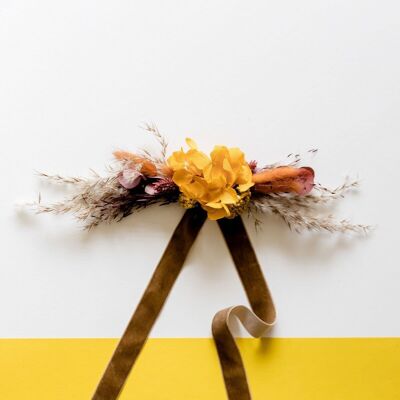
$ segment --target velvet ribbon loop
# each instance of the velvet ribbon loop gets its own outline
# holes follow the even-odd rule
[[[220,219],[218,222],[251,306],[252,310],[242,305],[230,307],[220,311],[215,316],[212,323],[212,330],[218,353],[222,371],[229,400],[250,400],[251,396],[243,363],[232,333],[229,327],[230,320],[234,317],[238,318],[249,333],[255,337],[259,337],[266,333],[275,323],[276,313],[272,298],[253,248],[240,216],[233,219]]]
[[[229,327],[229,320],[234,317],[238,318],[252,336],[259,337],[269,330],[275,321],[275,310],[272,299],[255,254],[240,216],[233,219],[220,219],[218,223],[228,247],[250,303],[252,311],[244,306],[235,306],[219,311],[213,319],[212,330],[218,353],[229,400],[250,400],[251,398],[244,366],[233,336]],[[188,253],[207,217],[205,212],[197,208],[193,208],[186,211],[174,232],[146,289],[93,395],[92,400],[113,400],[117,399],[129,374],[146,341],[155,322],[182,268]]]

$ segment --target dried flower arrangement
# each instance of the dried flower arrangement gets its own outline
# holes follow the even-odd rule
[[[309,167],[299,167],[300,157],[295,154],[290,162],[283,164],[274,164],[259,168],[256,161],[247,162],[241,149],[216,146],[209,156],[198,150],[196,143],[191,139],[186,139],[189,150],[174,151],[167,159],[167,142],[154,125],[146,125],[145,129],[154,135],[161,145],[161,155],[157,157],[146,151],[135,153],[120,151],[113,152],[117,165],[109,169],[108,177],[102,177],[94,173],[92,178],[72,178],[55,175],[40,174],[52,181],[74,185],[76,190],[73,196],[63,201],[50,205],[43,205],[40,200],[35,205],[37,212],[72,213],[89,229],[103,222],[118,221],[136,211],[153,204],[163,205],[178,202],[186,211],[174,232],[169,243],[94,393],[92,400],[116,400],[183,266],[186,257],[206,218],[217,221],[246,292],[251,308],[235,306],[219,311],[213,319],[212,330],[218,353],[229,400],[251,399],[244,366],[228,321],[236,316],[254,337],[262,336],[275,324],[276,314],[272,298],[240,215],[244,213],[254,217],[255,223],[259,223],[257,216],[261,213],[277,213],[294,231],[309,230],[336,232],[367,232],[368,226],[352,224],[345,220],[337,221],[332,216],[322,217],[317,212],[319,207],[342,197],[350,189],[356,186],[356,182],[347,183],[332,191],[314,183],[314,170]]]
[[[73,185],[76,190],[73,196],[57,203],[45,205],[40,200],[33,205],[38,213],[71,213],[89,229],[103,222],[119,221],[134,212],[153,204],[164,205],[177,202],[185,208],[201,207],[206,211],[210,219],[229,218],[245,213],[254,218],[256,226],[260,224],[259,214],[272,213],[281,217],[290,228],[297,232],[305,230],[336,232],[368,232],[369,226],[358,224],[353,224],[346,220],[337,221],[331,216],[320,216],[318,209],[330,202],[344,197],[345,193],[359,184],[355,182],[346,182],[334,190],[330,190],[318,184],[314,184],[314,171],[308,167],[297,167],[302,162],[299,155],[289,155],[287,163],[282,165],[277,163],[259,168],[256,161],[246,162],[243,154],[239,149],[216,145],[210,157],[198,150],[194,140],[186,139],[190,149],[186,152],[177,150],[167,159],[167,142],[155,125],[146,124],[143,128],[155,137],[161,146],[160,156],[155,156],[145,150],[138,153],[123,151],[115,151],[114,155],[116,163],[108,169],[108,176],[103,177],[94,172],[91,178],[69,177],[40,173],[41,176],[53,182]]]

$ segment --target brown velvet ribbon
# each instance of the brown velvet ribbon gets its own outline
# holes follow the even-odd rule
[[[258,337],[265,333],[275,322],[275,310],[272,299],[241,217],[231,219],[220,219],[218,223],[233,259],[235,265],[253,311],[244,306],[236,306],[219,311],[215,316],[212,323],[212,330],[218,353],[229,400],[250,400],[251,396],[243,363],[232,333],[229,327],[231,317],[237,317],[253,336]],[[130,372],[145,343],[152,328],[182,268],[188,253],[207,217],[206,213],[197,207],[186,211],[174,232],[146,289],[93,395],[92,400],[113,400],[117,399]]]

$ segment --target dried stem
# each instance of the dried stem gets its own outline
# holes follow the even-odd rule
[[[84,184],[88,182],[89,181],[85,178],[77,177],[70,177],[62,176],[57,174],[51,175],[40,171],[36,173],[39,177],[46,178],[46,179],[55,183],[66,184],[74,184],[72,185],[80,184]]]
[[[303,162],[303,155],[298,153],[291,153],[286,156],[286,157],[285,161],[276,162],[276,163],[266,165],[262,168],[259,170],[270,169],[275,168],[283,166],[288,166],[295,167],[299,165],[299,164]],[[311,149],[307,151],[307,156],[314,156],[318,151],[318,149]]]
[[[151,153],[144,149],[143,152],[146,157],[147,158],[152,160],[156,163],[165,163],[167,151],[168,143],[166,139],[160,132],[156,124],[152,123],[144,123],[142,127],[145,131],[153,135],[161,146],[161,157],[154,157]]]
[[[346,220],[335,220],[332,215],[326,216],[321,216],[319,208],[331,201],[343,198],[345,193],[358,185],[357,182],[346,181],[344,184],[333,190],[331,190],[318,186],[317,189],[321,194],[312,194],[305,196],[282,195],[274,194],[264,195],[253,193],[250,209],[250,213],[254,218],[260,213],[270,212],[281,217],[291,229],[297,232],[303,230],[337,232],[342,232],[367,233],[372,227],[360,224],[353,224]]]
[[[90,180],[78,178],[63,177],[59,175],[53,175],[41,174],[41,176],[58,183],[68,183],[79,184],[79,188],[74,195],[62,201],[53,204],[43,205],[40,198],[37,202],[32,205],[38,213],[50,213],[59,214],[72,213],[77,220],[83,222],[85,229],[90,229],[102,222],[106,222],[119,221],[133,212],[141,209],[153,204],[158,203],[161,205],[177,201],[177,196],[174,185],[156,195],[148,195],[143,190],[139,191],[128,190],[121,186],[118,181],[118,173],[114,173],[107,177],[95,177]]]

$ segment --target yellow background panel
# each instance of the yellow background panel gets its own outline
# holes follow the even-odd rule
[[[261,340],[249,339],[240,339],[239,344],[243,355],[252,389],[254,400],[310,400],[314,399],[333,400],[391,400],[400,399],[400,338],[324,339],[288,339],[274,338]],[[9,400],[21,399],[28,400],[70,400],[89,399],[104,368],[117,342],[115,339],[1,339],[0,344],[0,399]],[[198,400],[226,399],[222,378],[215,349],[211,339],[150,339],[139,359],[120,398],[125,399],[156,400]]]

